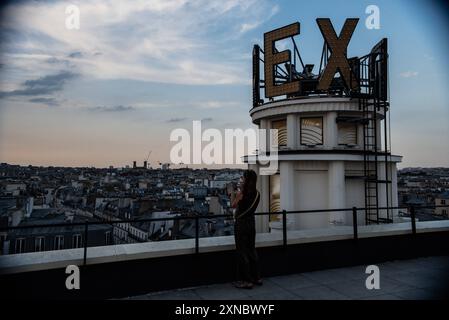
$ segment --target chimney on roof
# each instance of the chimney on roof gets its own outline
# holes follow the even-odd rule
[[[147,163],[147,161],[144,161],[144,168],[147,169],[148,168]]]
[[[25,215],[28,219],[30,217],[32,212],[33,212],[34,202],[34,198],[32,197],[28,197],[26,201],[26,203],[25,207],[26,211]]]

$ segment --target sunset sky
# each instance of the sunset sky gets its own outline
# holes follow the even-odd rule
[[[131,165],[134,159],[141,163],[151,149],[150,163],[168,162],[170,149],[169,134],[175,128],[191,129],[193,120],[201,120],[205,128],[250,128],[251,122],[248,112],[251,106],[251,51],[254,44],[262,45],[263,33],[297,21],[301,22],[301,34],[296,38],[305,62],[319,65],[323,39],[315,21],[316,17],[330,17],[338,33],[347,17],[357,17],[361,19],[349,46],[348,56],[364,55],[383,37],[389,37],[392,142],[393,153],[405,156],[400,167],[419,166],[449,166],[449,105],[447,44],[449,24],[436,2],[420,0],[410,1],[368,1],[342,0],[290,1],[252,0],[208,1],[166,0],[144,1],[93,0],[89,1],[19,1],[2,7],[0,59],[0,162],[25,165],[97,166],[102,167]],[[372,3],[380,8],[381,27],[378,31],[365,28],[365,8]],[[80,9],[80,30],[70,30],[65,27],[66,7],[75,3]]]

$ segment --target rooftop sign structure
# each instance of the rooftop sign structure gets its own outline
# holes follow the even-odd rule
[[[295,39],[300,33],[300,23],[296,22],[265,33],[263,49],[255,44],[253,52],[253,107],[250,113],[261,127],[279,130],[278,141],[281,157],[283,152],[287,152],[290,156],[295,155],[300,159],[304,154],[325,156],[328,161],[328,172],[338,172],[341,181],[345,181],[347,173],[353,179],[357,180],[355,190],[365,198],[365,223],[392,223],[394,211],[390,210],[393,199],[397,199],[395,188],[395,164],[391,157],[388,87],[388,55],[387,38],[383,39],[373,47],[369,53],[361,57],[348,57],[348,47],[359,22],[359,18],[347,18],[338,34],[329,18],[317,18],[316,22],[324,41],[319,68],[316,72],[314,64],[304,63]],[[278,197],[283,207],[301,206],[308,201],[304,199],[294,204],[295,198],[300,192],[290,196]],[[296,184],[285,178],[283,190],[294,190],[296,185],[302,190],[311,190],[313,184],[301,185],[301,177]],[[356,162],[345,164],[333,159],[335,153],[360,156]],[[290,162],[286,161],[284,168],[288,173],[280,169],[278,174],[291,177],[295,175]],[[330,203],[339,197],[340,204],[346,201],[341,189],[335,187]],[[317,100],[321,100],[320,111],[311,112]],[[326,97],[332,99],[302,99],[305,97]],[[353,165],[355,174],[346,171]],[[335,105],[329,105],[326,101],[339,102]],[[343,217],[337,217],[334,221],[344,221]],[[334,175],[326,181],[335,182]],[[323,161],[312,156],[312,160]],[[322,186],[323,191],[331,187]],[[266,104],[268,108],[258,108]],[[380,209],[383,205],[388,209]],[[334,207],[342,206],[335,203]],[[282,100],[287,102],[275,103]]]
[[[367,55],[360,58],[356,57],[347,58],[347,49],[358,22],[359,18],[348,18],[338,36],[329,18],[318,18],[316,21],[323,36],[324,42],[318,75],[313,73],[314,64],[304,64],[294,37],[300,34],[300,23],[298,22],[273,30],[264,34],[264,47],[263,51],[258,45],[254,45],[253,56],[253,108],[265,102],[261,97],[261,89],[264,89],[264,97],[272,100],[276,97],[284,96],[288,98],[293,97],[322,94],[356,96],[364,95],[368,98],[375,98],[387,101],[387,62],[388,58],[387,47],[387,39],[382,39]],[[279,51],[276,47],[276,42],[290,38],[293,45],[293,53],[289,50]],[[263,66],[263,73],[264,79],[261,79],[261,62]],[[298,71],[299,64],[303,71]]]

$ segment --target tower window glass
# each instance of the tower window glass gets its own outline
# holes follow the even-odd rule
[[[269,180],[270,188],[270,199],[269,197],[270,203],[269,202],[270,207],[270,212],[280,212],[281,210],[280,197],[280,174],[270,175],[270,182]],[[270,221],[280,221],[280,215],[276,214],[272,214],[271,216],[270,214]]]
[[[356,124],[350,123],[339,123],[338,126],[338,144],[341,145],[356,145],[357,143],[357,128]]]
[[[314,117],[312,118],[301,118],[301,145],[323,145],[323,117]]]
[[[278,145],[281,146],[286,146],[287,144],[287,129],[286,120],[284,119],[282,120],[272,121],[272,129],[276,129],[278,130],[277,135],[274,135],[273,138],[274,139],[273,144],[276,145],[276,140],[277,138]]]

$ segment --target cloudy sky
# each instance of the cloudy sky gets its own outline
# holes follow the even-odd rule
[[[390,72],[392,140],[393,153],[405,156],[402,166],[449,166],[449,125],[447,49],[448,26],[439,6],[430,1],[377,1],[333,0],[326,1],[218,0],[160,0],[138,1],[92,0],[88,1],[19,1],[3,6],[1,11],[0,80],[0,161],[22,165],[123,166],[135,160],[142,162],[151,149],[150,163],[169,161],[169,134],[175,128],[191,128],[193,120],[202,120],[203,127],[226,128],[249,128],[251,124],[248,112],[251,105],[251,51],[254,43],[262,44],[263,32],[297,21],[301,22],[301,33],[297,38],[304,61],[318,65],[323,40],[315,21],[317,17],[331,17],[338,33],[346,17],[361,17],[349,48],[349,56],[364,55],[384,36],[390,40]],[[381,9],[381,30],[368,30],[365,26],[365,8],[374,3]],[[66,7],[73,4],[80,8],[80,30],[66,29]]]

